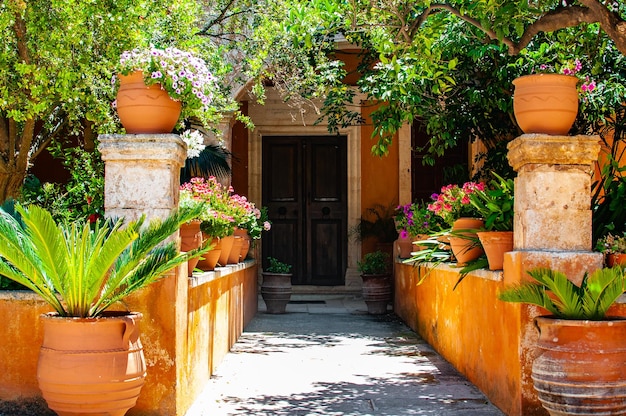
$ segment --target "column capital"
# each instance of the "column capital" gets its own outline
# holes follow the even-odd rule
[[[186,145],[179,135],[175,134],[108,134],[99,136],[100,143],[99,149],[105,162],[110,161],[131,161],[135,160],[148,161],[161,161],[172,164],[180,169],[184,165],[186,158]]]
[[[597,159],[600,148],[600,136],[579,135],[575,136],[554,136],[542,134],[525,134],[515,139],[508,144],[508,159],[509,163],[515,171],[519,171],[524,166],[530,164],[559,165],[580,165],[591,166]]]

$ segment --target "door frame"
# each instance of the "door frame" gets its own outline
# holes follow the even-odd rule
[[[253,130],[248,132],[248,178],[250,199],[254,201],[262,201],[262,141],[264,136],[330,136],[326,126],[313,126],[295,125],[293,126],[258,126]],[[347,144],[347,213],[348,231],[359,223],[361,215],[361,130],[360,126],[352,126],[347,128],[339,129],[339,134],[346,136]],[[361,256],[361,242],[349,238],[348,242],[346,275],[344,276],[346,287],[360,288],[361,280],[357,268],[357,262]]]

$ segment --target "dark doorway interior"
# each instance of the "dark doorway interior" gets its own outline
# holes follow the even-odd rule
[[[293,285],[345,285],[344,277],[347,266],[347,148],[345,136],[270,136],[262,138],[262,184],[263,206],[267,206],[272,229],[263,240],[263,265],[267,266],[267,257],[273,257],[293,265]]]

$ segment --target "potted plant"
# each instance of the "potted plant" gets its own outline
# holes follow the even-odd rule
[[[391,271],[389,265],[389,257],[388,253],[380,251],[377,251],[365,254],[361,260],[356,263],[363,282],[362,290],[363,298],[370,314],[383,314],[387,312],[387,306],[391,300]]]
[[[540,268],[527,272],[535,280],[507,288],[499,293],[498,298],[504,301],[524,303],[540,306],[549,312],[550,316],[540,316],[534,319],[539,332],[538,348],[540,353],[533,363],[532,376],[539,399],[551,415],[580,414],[624,414],[626,399],[623,393],[626,382],[623,365],[626,360],[626,350],[622,344],[626,336],[626,318],[607,316],[607,311],[623,293],[625,281],[624,271],[619,267],[599,269],[590,274],[585,274],[579,286],[570,281],[564,274],[550,269]]]
[[[114,81],[119,84],[115,105],[122,124],[128,133],[170,133],[179,121],[195,117],[205,126],[209,126],[219,118],[215,110],[211,105],[214,96],[218,95],[219,89],[215,78],[209,70],[204,60],[190,52],[171,47],[165,48],[150,47],[150,48],[125,51],[120,55],[119,74]],[[162,115],[163,109],[171,110]]]
[[[597,240],[596,250],[604,254],[605,256],[605,263],[610,267],[617,265],[626,266],[626,233],[622,233],[621,236],[610,233]]]
[[[398,254],[400,258],[405,259],[411,257],[412,252],[421,250],[424,247],[414,242],[429,239],[429,234],[433,231],[441,231],[441,224],[440,217],[436,216],[430,211],[424,203],[415,202],[415,203],[397,206],[396,213],[394,218],[396,229],[399,235],[397,240]]]
[[[476,232],[487,257],[490,270],[499,270],[503,268],[504,253],[513,250],[514,191],[514,179],[505,179],[493,171],[494,178],[489,183],[489,187],[475,192],[470,195],[470,201],[484,221],[484,231]]]
[[[432,195],[433,202],[427,205],[428,210],[441,217],[446,224],[451,227],[449,235],[449,244],[458,265],[464,265],[480,257],[484,252],[478,241],[476,232],[483,227],[484,222],[480,215],[470,201],[470,194],[486,189],[483,182],[466,182],[461,186],[453,184],[442,187],[440,193]]]
[[[25,286],[37,294],[53,308],[54,312],[42,315],[44,334],[37,371],[40,389],[50,408],[65,415],[92,413],[122,414],[135,404],[145,377],[146,368],[137,324],[142,315],[135,312],[115,312],[108,310],[130,294],[160,279],[167,272],[194,257],[202,254],[202,250],[182,253],[177,250],[176,243],[171,237],[183,223],[198,215],[196,210],[179,210],[164,220],[155,220],[146,225],[144,218],[131,222],[116,221],[76,222],[68,225],[56,223],[49,212],[35,205],[25,206],[16,205],[17,217],[0,209],[0,274]]]
[[[292,291],[291,279],[292,275],[291,271],[292,265],[280,261],[273,257],[267,257],[268,264],[264,268],[262,273],[263,279],[261,290],[261,294],[266,306],[267,313],[274,314],[280,314],[285,313],[286,306],[291,297]]]
[[[208,209],[207,202],[193,197],[189,191],[181,190],[179,194],[179,209],[191,209],[201,213],[201,214],[182,224],[179,231],[181,242],[181,251],[185,252],[200,248],[204,245],[203,235],[201,229],[202,219]],[[188,277],[192,276],[192,274],[201,258],[195,257],[188,261]]]

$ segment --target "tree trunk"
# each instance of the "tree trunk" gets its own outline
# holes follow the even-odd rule
[[[7,198],[11,197],[15,198],[19,195],[21,187],[24,181],[26,175],[26,171],[20,170],[12,166],[8,166],[7,172],[0,172],[0,203],[4,202]]]

